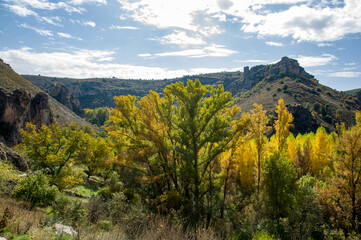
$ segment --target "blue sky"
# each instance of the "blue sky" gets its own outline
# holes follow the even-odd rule
[[[303,67],[323,84],[339,90],[347,90],[361,87],[361,5],[359,0],[165,0],[53,0],[0,0],[0,58],[11,65],[19,74],[40,74],[46,76],[83,78],[94,77],[107,77],[153,79],[162,79],[202,73],[242,70],[244,66],[274,63],[286,56],[297,59]]]

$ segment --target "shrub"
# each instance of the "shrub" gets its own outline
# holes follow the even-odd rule
[[[42,174],[30,175],[27,176],[19,182],[18,186],[14,189],[14,195],[17,199],[21,199],[31,203],[31,208],[35,206],[46,206],[51,204],[55,199],[56,195],[58,191],[56,187],[50,186],[47,177],[41,173]]]
[[[0,161],[0,194],[3,193],[10,193],[12,189],[14,184],[18,179],[18,177],[15,170],[14,170],[12,166],[4,162]]]
[[[261,231],[259,231],[253,234],[252,239],[255,240],[272,240],[275,238],[266,231],[264,230]]]

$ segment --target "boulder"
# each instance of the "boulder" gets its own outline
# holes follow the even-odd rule
[[[8,147],[4,144],[0,142],[0,160],[6,162],[10,163],[14,166],[20,171],[28,171],[29,169],[27,162],[24,158],[20,156],[18,152],[17,152],[13,149]]]
[[[79,234],[70,226],[69,226],[61,224],[55,224],[54,226],[56,234],[57,234],[61,235],[66,234],[73,237],[77,236]]]

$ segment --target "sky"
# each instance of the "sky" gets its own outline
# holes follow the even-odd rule
[[[140,79],[159,79],[179,77],[187,75],[225,71],[243,71],[243,67],[274,63],[278,61],[284,56],[296,59],[305,70],[316,77],[321,83],[337,90],[347,90],[361,87],[361,4],[359,0],[59,0],[0,0],[0,57],[18,73],[57,77],[85,78],[98,77],[108,77]]]

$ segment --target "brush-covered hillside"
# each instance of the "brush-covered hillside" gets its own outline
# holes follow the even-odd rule
[[[189,76],[184,76],[180,78],[159,80],[129,80],[113,78],[74,79],[70,78],[61,78],[25,75],[23,77],[35,84],[45,91],[50,92],[56,82],[60,82],[69,88],[73,95],[79,99],[82,108],[93,108],[105,106],[114,107],[114,101],[112,97],[122,95],[135,95],[138,99],[148,94],[150,89],[161,94],[165,86],[178,81],[184,82],[188,79],[199,79],[202,84],[208,84],[213,85],[224,84],[225,90],[232,93],[236,100],[236,104],[240,106],[243,111],[249,111],[252,107],[254,103],[262,104],[269,114],[272,114],[279,98],[283,98],[289,109],[299,119],[294,122],[294,133],[315,131],[318,126],[323,126],[329,131],[334,131],[336,122],[346,122],[347,126],[354,124],[354,115],[353,111],[360,108],[360,103],[356,98],[330,88],[319,83],[314,76],[306,72],[299,64],[296,60],[284,56],[280,61],[274,64],[266,65],[259,65],[251,68],[245,67],[243,71],[214,73]]]

